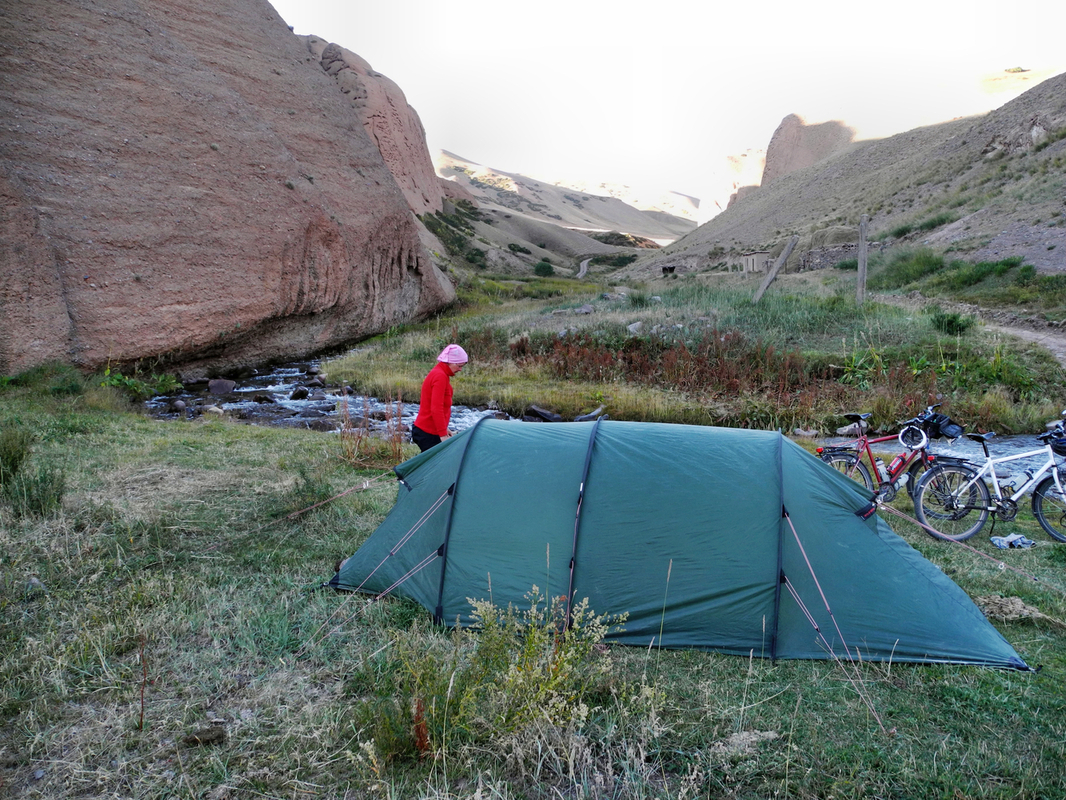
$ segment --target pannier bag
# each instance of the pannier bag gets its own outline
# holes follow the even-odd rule
[[[954,421],[944,414],[937,413],[931,416],[926,425],[930,437],[935,439],[945,437],[951,439],[955,439],[963,435],[964,431],[963,426]]]

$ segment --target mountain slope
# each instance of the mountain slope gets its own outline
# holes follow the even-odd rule
[[[652,202],[646,210],[637,209],[615,196],[582,192],[570,187],[545,182],[515,173],[507,173],[477,164],[446,151],[441,151],[436,158],[436,167],[439,175],[462,186],[472,194],[483,209],[492,209],[568,228],[587,231],[618,231],[654,240],[672,241],[695,229],[695,222],[691,217],[696,205],[691,198],[676,194],[665,202]],[[666,208],[680,211],[690,217],[676,215]]]
[[[674,261],[689,269],[705,269],[748,250],[779,251],[794,233],[802,238],[788,265],[793,269],[816,242],[818,232],[847,228],[854,240],[861,215],[870,215],[869,236],[949,248],[972,260],[1020,254],[1041,270],[1066,269],[1066,246],[1055,245],[1066,231],[1063,204],[1066,193],[1066,78],[1065,74],[1048,79],[990,114],[917,129],[884,139],[852,143],[810,166],[777,177],[767,185],[745,191],[725,212],[660,252],[644,257],[626,272],[642,275],[655,274],[659,266]]]

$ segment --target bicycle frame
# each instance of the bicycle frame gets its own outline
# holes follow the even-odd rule
[[[1060,475],[1050,443],[1040,448],[1013,455],[994,458],[990,456],[986,441],[981,441],[986,457],[985,462],[970,480],[960,487],[959,494],[965,492],[978,480],[984,480],[993,489],[995,504],[986,510],[994,513],[1003,506],[1004,498],[995,467],[1000,464],[1036,456],[1042,453],[1046,454],[1048,460],[1036,473],[1025,472],[1032,476],[1012,495],[1006,499],[1014,503],[1034,488],[1050,470],[1053,474],[1057,490],[1061,492],[1063,488]]]
[[[920,457],[927,464],[934,462],[937,456],[929,453],[926,447],[915,449],[905,449],[894,458],[891,463],[885,466],[888,473],[887,479],[883,478],[877,466],[875,453],[870,445],[897,440],[897,435],[871,437],[861,431],[853,442],[820,449],[818,453],[851,452],[856,453],[857,461],[861,461],[865,453],[871,477],[876,481],[878,491],[889,485],[893,485]]]

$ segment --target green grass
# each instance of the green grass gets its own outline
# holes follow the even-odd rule
[[[894,291],[917,291],[928,297],[975,304],[987,308],[1001,308],[1024,313],[1037,313],[1050,320],[1066,320],[1066,276],[1054,274],[1039,274],[1018,256],[995,262],[969,262],[961,259],[947,260],[944,255],[926,248],[894,250],[885,255],[871,258],[868,285],[871,290]]]
[[[358,351],[330,362],[326,368],[335,377],[379,396],[417,401],[421,381],[442,346],[457,340],[472,355],[469,367],[454,381],[455,403],[477,406],[489,403],[518,417],[532,404],[548,407],[569,419],[602,406],[615,419],[770,428],[831,430],[842,411],[878,407],[888,423],[909,417],[932,402],[943,402],[948,411],[976,413],[1001,432],[1027,432],[1066,404],[1066,380],[1057,362],[1043,349],[992,337],[968,319],[941,312],[920,313],[872,301],[859,308],[854,301],[854,276],[836,271],[822,284],[808,276],[785,276],[757,303],[751,303],[752,285],[723,276],[675,283],[656,294],[641,288],[613,301],[589,294],[471,307],[461,316],[437,320],[361,346]],[[885,267],[901,276],[933,273],[902,259]],[[643,322],[641,334],[632,336],[626,328],[635,321]],[[917,262],[942,266],[941,260],[919,254]],[[585,303],[594,306],[591,314],[575,313]],[[1009,398],[1009,403],[989,402],[985,396]]]
[[[430,626],[426,613],[406,601],[381,601],[315,590],[385,517],[398,491],[389,472],[352,469],[337,436],[213,421],[161,423],[124,410],[107,392],[53,395],[24,378],[0,389],[0,426],[16,425],[34,440],[20,471],[50,464],[67,475],[62,507],[42,516],[20,516],[0,500],[0,785],[14,797],[472,797],[515,798],[840,797],[1045,798],[1066,794],[1062,763],[1066,738],[1066,632],[1046,621],[997,622],[1006,637],[1040,673],[1022,674],[963,667],[868,664],[859,670],[884,732],[839,669],[829,662],[770,662],[703,653],[596,647],[596,629],[561,650],[542,630],[501,617],[494,636],[451,635]],[[982,534],[969,543],[978,551],[934,541],[906,522],[885,519],[972,595],[1014,595],[1056,620],[1066,620],[1066,546],[1048,542],[1024,508],[1017,521],[995,532],[1022,531],[1040,545],[1027,551],[996,551]],[[184,740],[216,724],[225,740],[199,747]],[[328,500],[368,480],[368,488]],[[1040,579],[999,568],[1000,561]],[[409,336],[389,344],[403,351]]]

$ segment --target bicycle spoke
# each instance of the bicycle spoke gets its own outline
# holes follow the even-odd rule
[[[959,541],[972,537],[983,527],[989,514],[988,508],[989,496],[987,488],[981,480],[971,481],[972,471],[952,464],[932,469],[923,479],[915,495],[915,511],[918,519],[944,537]]]

